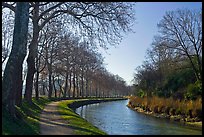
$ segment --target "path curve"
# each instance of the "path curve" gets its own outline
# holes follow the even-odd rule
[[[41,111],[40,118],[40,135],[73,135],[73,129],[71,129],[67,124],[69,123],[62,118],[61,119],[59,112],[56,111],[58,110],[57,106],[60,101],[56,101],[58,102],[51,102],[50,104],[46,105],[42,112]]]

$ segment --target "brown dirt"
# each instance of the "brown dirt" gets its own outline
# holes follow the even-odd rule
[[[40,115],[40,135],[73,135],[73,129],[71,129],[68,125],[67,126],[68,122],[61,118],[59,112],[57,110],[57,105],[59,102],[58,100],[57,102],[53,102],[47,105],[44,109]]]

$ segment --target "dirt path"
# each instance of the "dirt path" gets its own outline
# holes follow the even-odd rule
[[[53,102],[47,105],[44,109],[40,115],[40,135],[73,135],[73,129],[72,129],[69,127],[67,125],[68,122],[67,122],[61,118],[59,113],[57,111],[57,105],[59,102],[59,101],[57,102]]]

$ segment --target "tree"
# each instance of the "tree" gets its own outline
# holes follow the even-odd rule
[[[7,63],[5,69],[3,77],[2,86],[2,103],[15,118],[15,105],[19,105],[21,104],[22,90],[22,65],[27,52],[26,53],[27,45],[28,23],[29,17],[29,3],[27,2],[17,2],[16,6],[15,21],[13,38],[13,42],[11,52]]]
[[[163,81],[173,72],[178,69],[182,69],[188,66],[185,66],[183,65],[184,61],[184,57],[181,53],[174,49],[170,48],[168,48],[171,44],[170,42],[166,41],[165,41],[159,36],[155,36],[151,46],[147,51],[147,53],[146,60],[150,63],[148,64],[152,64],[155,70],[155,73],[157,73],[157,79],[154,79],[157,81],[155,86],[156,86],[159,91],[162,86],[163,86]],[[167,66],[169,67],[166,67]]]
[[[180,51],[180,54],[182,54],[186,56],[189,60],[194,71],[195,75],[197,79],[198,80],[202,81],[202,59],[201,61],[202,53],[202,15],[201,11],[180,10],[176,10],[178,11],[173,11],[167,12],[165,16],[163,18],[158,25],[162,37],[164,41],[167,41],[172,43],[168,45],[168,48],[172,48],[178,51]],[[195,57],[196,61],[193,61]]]
[[[132,9],[133,3],[115,2],[98,3],[92,2],[30,2],[30,17],[32,20],[32,26],[33,30],[32,39],[29,45],[29,54],[27,59],[28,69],[27,73],[26,82],[25,99],[30,100],[31,101],[33,82],[34,73],[36,72],[35,67],[35,60],[37,56],[37,47],[38,43],[39,33],[46,24],[51,21],[55,18],[59,18],[61,22],[63,22],[65,28],[62,34],[67,32],[72,31],[80,37],[84,41],[88,41],[89,45],[93,46],[100,46],[106,48],[108,43],[112,45],[119,43],[122,37],[122,32],[126,32],[131,30],[130,26],[132,20],[134,20]],[[2,5],[9,8],[15,12],[14,5],[9,3],[3,2]],[[74,29],[70,30],[70,28],[71,27]]]
[[[33,76],[35,72],[35,66],[34,64],[36,56],[36,52],[37,42],[40,30],[51,20],[61,15],[66,15],[63,20],[68,19],[71,24],[78,27],[77,30],[81,29],[77,31],[78,35],[84,36],[82,38],[89,40],[91,44],[93,40],[97,40],[101,46],[106,46],[104,39],[105,38],[109,43],[113,44],[118,43],[119,39],[121,38],[120,31],[129,31],[130,20],[133,19],[131,9],[132,11],[132,5],[127,3],[90,3],[84,2],[74,3],[65,3],[61,2],[57,3],[44,3],[35,2],[37,3],[32,3],[33,7],[33,17],[32,15],[33,23],[33,39],[29,47],[29,55],[27,60],[28,66],[28,72],[26,82],[26,92],[28,92],[28,100],[30,100],[32,89]],[[45,6],[45,11],[44,8],[39,8]]]
[[[182,99],[186,96],[190,96],[196,98],[201,94],[200,85],[202,78],[201,76],[202,72],[201,60],[202,54],[201,55],[202,47],[202,40],[201,17],[201,13],[197,11],[183,10],[173,11],[167,12],[163,18],[158,25],[158,27],[160,30],[160,35],[156,35],[152,43],[151,48],[148,49],[146,59],[142,66],[138,67],[134,78],[135,82],[135,88],[139,95],[144,92],[147,93],[147,97],[154,95],[165,97],[173,97],[178,99]],[[199,89],[199,91],[191,96],[191,92],[195,90]],[[189,95],[187,92],[189,87]]]
[[[41,33],[39,43],[38,49],[39,47],[38,52],[39,50],[38,55],[36,59],[36,64],[35,62],[36,66],[36,75],[34,76],[36,76],[35,80],[36,78],[35,83],[35,95],[37,101],[39,98],[39,78],[40,72],[42,72],[46,66],[45,58],[45,54],[44,56],[43,52],[45,48],[45,45],[47,41],[46,42],[46,38],[43,38],[47,36],[48,35],[46,35],[47,31],[43,33]]]

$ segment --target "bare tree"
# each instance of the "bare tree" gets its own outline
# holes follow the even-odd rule
[[[202,81],[202,59],[201,61],[202,55],[202,16],[201,11],[180,10],[175,11],[167,12],[166,14],[158,25],[159,28],[163,39],[172,44],[168,44],[168,48],[172,48],[180,51],[181,54],[183,54],[188,57],[189,61],[190,61],[196,77],[197,79]]]
[[[47,31],[43,33],[41,33],[38,47],[38,55],[36,59],[36,73],[35,78],[36,76],[35,80],[36,78],[35,83],[35,96],[37,101],[39,98],[39,78],[40,72],[42,72],[46,66],[45,58],[45,54],[43,54],[45,51],[45,46],[46,48],[45,44],[47,43],[46,39],[47,41],[46,36],[49,35],[45,33],[47,33]]]
[[[26,86],[31,88],[27,88],[26,91],[32,90],[32,78],[35,71],[34,67],[34,62],[36,55],[36,48],[39,31],[44,27],[46,23],[52,19],[62,15],[64,16],[63,21],[68,18],[68,20],[64,22],[70,22],[74,26],[79,26],[75,28],[77,33],[82,35],[84,39],[88,38],[87,40],[91,41],[90,43],[95,40],[99,42],[101,46],[105,46],[104,37],[109,43],[113,44],[118,43],[119,39],[121,38],[120,31],[128,31],[129,29],[130,20],[133,19],[131,9],[132,11],[132,5],[127,3],[87,3],[83,2],[75,3],[74,2],[70,3],[63,3],[61,2],[57,3],[53,3],[47,4],[41,8],[40,7],[41,4],[36,2],[32,5],[34,6],[33,13],[33,41],[32,41],[29,49],[28,64],[28,75],[27,73],[28,78]],[[39,11],[44,7],[45,7],[43,11]]]
[[[33,83],[33,78],[35,71],[36,73],[35,66],[35,60],[37,56],[37,47],[38,43],[39,33],[45,25],[53,19],[59,17],[64,24],[67,29],[63,29],[66,31],[73,31],[83,39],[83,41],[87,41],[93,46],[101,46],[107,49],[107,43],[112,44],[110,45],[119,43],[122,37],[122,32],[126,32],[131,30],[130,26],[132,22],[130,21],[134,20],[132,9],[132,3],[117,2],[107,2],[103,3],[89,2],[30,2],[30,17],[32,20],[32,24],[33,30],[32,39],[29,45],[29,54],[27,59],[28,69],[26,80],[26,94],[25,98],[28,100],[31,100]],[[2,5],[9,8],[13,11],[15,11],[15,5],[3,2]],[[70,25],[74,29],[70,30]]]

